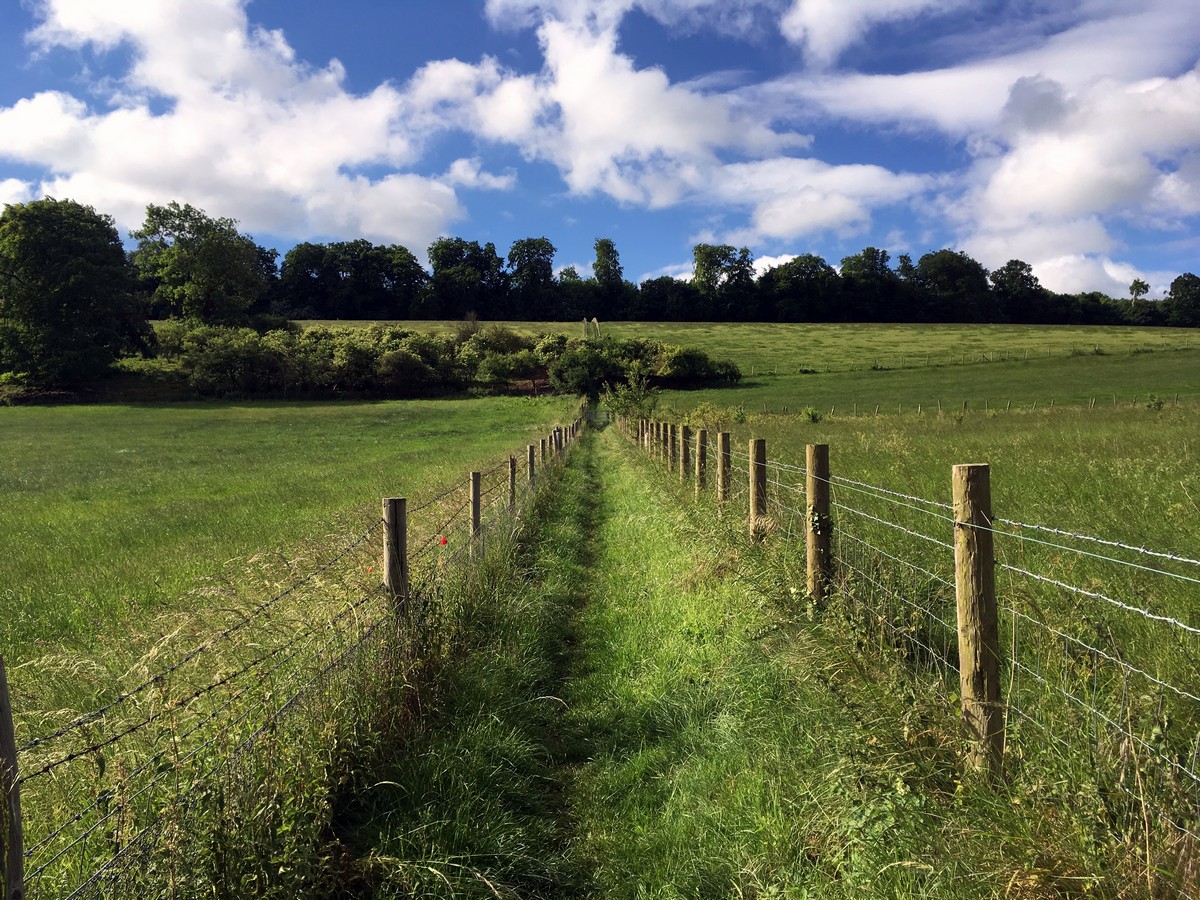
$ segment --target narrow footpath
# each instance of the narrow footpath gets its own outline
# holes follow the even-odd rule
[[[892,895],[922,895],[924,870],[895,862],[919,851],[896,840],[886,823],[923,815],[897,775],[890,750],[886,775],[854,760],[864,745],[864,704],[831,691],[827,676],[796,664],[794,613],[760,587],[768,582],[787,595],[788,572],[762,572],[770,562],[714,527],[613,429],[585,433],[537,511],[534,526],[509,571],[461,614],[473,627],[438,678],[438,692],[423,711],[422,725],[388,772],[377,773],[351,842],[360,858],[357,896],[407,897],[636,898],[862,896],[883,869]],[[881,825],[873,829],[874,800],[882,795]]]

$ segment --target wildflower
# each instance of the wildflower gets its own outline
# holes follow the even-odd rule
[[[446,546],[448,542],[446,536],[441,536],[439,542],[440,546]]]

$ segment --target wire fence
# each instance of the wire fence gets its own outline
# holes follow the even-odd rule
[[[15,691],[13,760],[3,766],[16,773],[10,798],[20,797],[21,823],[4,834],[5,848],[20,845],[25,889],[31,897],[224,895],[216,881],[229,872],[220,859],[250,859],[282,840],[287,804],[277,799],[307,782],[312,804],[329,796],[328,772],[332,755],[344,751],[338,733],[376,719],[395,698],[379,695],[382,672],[411,668],[436,609],[487,552],[488,542],[513,531],[534,496],[536,474],[554,469],[582,422],[551,434],[546,455],[511,457],[478,474],[479,494],[473,491],[474,476],[416,501],[407,522],[411,586],[404,610],[380,577],[387,524],[382,516],[264,599],[221,597],[230,604],[195,614],[161,640],[91,709],[71,710],[40,703],[34,686]],[[8,865],[5,872],[11,897],[16,875]],[[214,627],[213,613],[225,620]]]
[[[1165,891],[1200,892],[1200,593],[1200,560],[1180,549],[1156,548],[1056,525],[996,517],[982,527],[994,540],[1006,743],[1005,777],[1056,787],[1062,802],[1083,810],[1134,850],[1145,870]],[[955,530],[960,526],[952,502],[832,473],[827,477],[833,530],[832,597],[824,614],[840,616],[870,646],[897,660],[909,677],[925,679],[950,704],[959,698],[959,632],[956,593]],[[809,515],[806,467],[771,458],[766,465],[768,543],[804,544]],[[731,450],[728,462],[732,476],[727,505],[747,512],[754,461],[749,453]]]

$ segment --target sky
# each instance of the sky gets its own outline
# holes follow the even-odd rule
[[[1135,277],[1147,281],[1155,298],[1182,272],[1200,272],[1200,7],[1190,0],[344,0],[0,0],[0,204],[69,197],[114,217],[123,235],[142,224],[147,204],[186,203],[238,221],[239,229],[283,254],[298,241],[366,240],[403,244],[423,259],[430,243],[443,234],[494,244],[502,256],[520,238],[546,236],[557,247],[556,264],[589,275],[597,237],[615,241],[627,280],[689,273],[696,242],[749,246],[761,268],[812,252],[834,264],[870,245],[914,258],[942,247],[965,251],[992,270],[1019,258],[1052,290],[1126,296]]]

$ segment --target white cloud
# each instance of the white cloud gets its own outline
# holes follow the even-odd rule
[[[251,27],[244,12],[244,0],[196,0],[182,5],[148,0],[99,5],[85,0],[43,0],[39,8],[43,22],[29,37],[44,51],[60,46],[130,47],[133,64],[120,82],[92,86],[109,88],[105,108],[91,108],[78,98],[59,92],[43,92],[0,111],[0,156],[47,168],[51,173],[37,192],[72,197],[111,214],[126,228],[140,226],[146,204],[178,199],[239,220],[244,229],[300,238],[342,231],[422,247],[463,212],[449,183],[398,171],[419,160],[426,134],[408,127],[406,114],[421,106],[422,97],[406,97],[388,83],[362,95],[345,90],[343,66],[335,60],[318,69],[298,61],[281,33]],[[504,178],[477,171],[476,185],[500,186]],[[432,102],[420,109],[429,116]]]
[[[1156,272],[1144,272],[1129,264],[1116,261],[1105,255],[1077,254],[1046,259],[1032,265],[1034,272],[1043,286],[1053,291],[1068,293],[1080,293],[1090,291],[1098,291],[1112,297],[1124,298],[1129,296],[1129,286],[1135,278],[1141,278],[1151,285],[1150,299],[1159,299],[1177,273]]]
[[[515,186],[517,179],[515,173],[510,172],[503,175],[496,175],[482,170],[482,161],[478,158],[455,160],[441,180],[447,185],[468,188],[490,190],[510,190]]]
[[[5,205],[28,202],[33,199],[33,186],[29,183],[13,177],[0,181],[0,211]]]
[[[760,277],[768,271],[789,262],[797,257],[793,254],[785,254],[777,256],[765,256],[757,258],[754,263],[755,273],[756,277]]]
[[[939,13],[963,5],[967,0],[853,0],[795,0],[780,22],[780,31],[792,42],[804,45],[811,63],[824,67],[835,62],[844,49],[860,40],[868,30],[876,24],[907,19],[930,12]]]
[[[922,176],[892,172],[879,166],[857,165],[834,166],[814,159],[776,158],[756,162],[727,165],[718,172],[709,190],[712,196],[724,205],[748,205],[752,211],[750,227],[734,231],[725,238],[730,242],[755,244],[764,239],[792,239],[825,231],[850,233],[861,230],[870,222],[872,208],[908,201],[928,188],[930,180]]]

